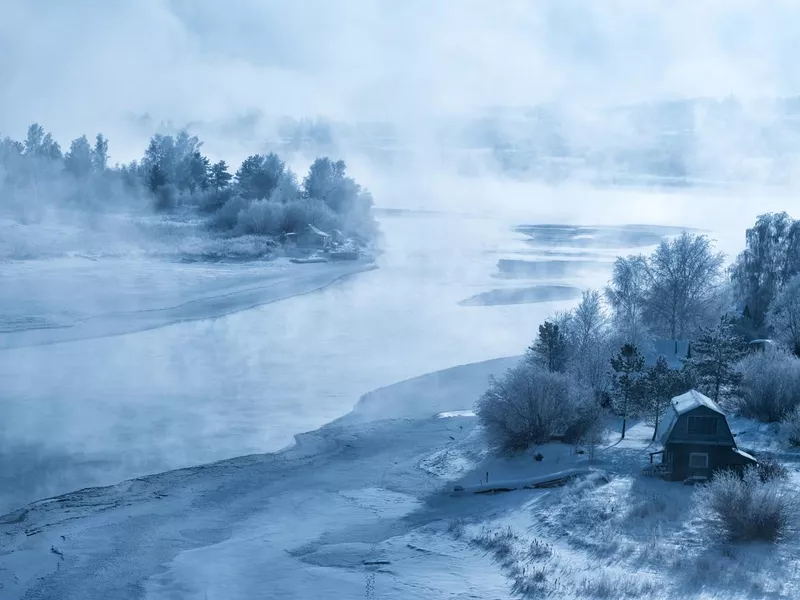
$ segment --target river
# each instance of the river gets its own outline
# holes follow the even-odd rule
[[[514,290],[537,283],[586,287],[604,284],[617,246],[585,235],[561,240],[559,231],[539,230],[539,248],[509,220],[478,216],[401,211],[381,213],[382,253],[377,259],[378,269],[349,277],[324,289],[214,319],[178,323],[135,333],[0,351],[3,411],[0,429],[0,514],[28,501],[81,487],[110,484],[126,478],[240,455],[274,451],[291,444],[295,433],[312,430],[348,412],[361,395],[375,388],[446,367],[521,353],[535,336],[538,324],[550,313],[574,305],[575,299],[507,305],[459,305],[462,301],[495,289]],[[577,260],[575,269],[515,276],[498,271],[498,261],[537,261],[546,265],[563,254]],[[621,246],[651,243],[650,238],[632,237]]]

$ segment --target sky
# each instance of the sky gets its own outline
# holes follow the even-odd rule
[[[470,114],[489,106],[524,106],[551,101],[581,105],[622,104],[667,98],[736,95],[742,97],[789,95],[800,92],[800,75],[794,58],[800,32],[800,4],[785,1],[723,0],[656,2],[627,1],[419,0],[240,0],[234,3],[204,0],[5,0],[0,25],[0,131],[19,138],[29,122],[40,121],[61,140],[102,129],[113,140],[117,133],[117,154],[125,154],[136,123],[231,122],[251,114],[307,116],[319,115],[342,120],[383,119],[412,126],[443,115]]]

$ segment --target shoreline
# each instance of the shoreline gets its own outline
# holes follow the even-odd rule
[[[70,323],[25,327],[0,331],[0,351],[35,346],[42,346],[142,332],[181,323],[216,319],[247,310],[319,291],[355,275],[380,268],[372,259],[348,262],[305,265],[291,265],[286,269],[292,273],[263,273],[247,283],[220,289],[219,293],[190,298],[173,305],[91,315],[74,318]],[[28,319],[43,319],[38,315],[22,316]]]
[[[126,480],[111,486],[87,488],[36,501],[0,517],[0,590],[7,590],[11,599],[30,593],[43,598],[115,597],[120,598],[158,597],[162,595],[131,593],[134,581],[161,588],[163,574],[179,568],[182,561],[203,552],[217,553],[233,544],[251,544],[254,530],[265,534],[263,553],[283,575],[282,592],[304,597],[303,571],[316,559],[303,556],[326,537],[344,535],[351,524],[372,519],[376,537],[383,539],[395,530],[411,532],[425,515],[406,521],[412,513],[424,508],[425,498],[441,491],[443,480],[418,462],[441,448],[444,429],[462,437],[475,424],[467,417],[440,419],[437,413],[471,407],[491,374],[498,374],[516,362],[517,356],[461,365],[419,376],[365,393],[347,414],[313,431],[297,434],[293,445],[273,453],[247,455]],[[112,560],[119,571],[110,578],[98,573],[95,565]],[[297,510],[302,510],[305,529],[297,533],[291,526]],[[386,500],[389,505],[378,510],[367,507]],[[353,505],[347,498],[370,497]],[[347,512],[331,510],[330,502]]]

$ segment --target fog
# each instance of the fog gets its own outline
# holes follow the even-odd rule
[[[231,6],[204,0],[101,1],[5,1],[0,27],[0,133],[22,140],[29,124],[39,122],[65,147],[73,137],[101,132],[109,138],[110,164],[141,158],[151,134],[186,129],[202,138],[206,155],[236,167],[248,154],[276,150],[300,174],[319,153],[346,160],[353,176],[373,194],[377,207],[441,211],[435,220],[382,221],[384,253],[377,270],[323,291],[227,316],[121,336],[38,347],[0,350],[2,481],[26,481],[7,503],[240,453],[277,450],[301,430],[316,427],[346,412],[362,392],[437,368],[522,352],[542,317],[573,302],[574,290],[604,283],[607,265],[574,279],[547,304],[524,283],[498,294],[494,277],[498,258],[516,259],[523,249],[513,225],[560,222],[605,225],[643,222],[705,229],[731,258],[743,247],[745,229],[760,213],[783,210],[800,217],[799,71],[794,52],[800,7],[790,2],[723,1],[658,3],[525,1],[243,0]],[[47,315],[46,327],[68,327],[75,319],[179,305],[233,286],[255,285],[260,266],[164,267],[155,255],[186,253],[185,227],[161,217],[145,229],[96,205],[66,216],[46,193],[38,224],[0,221],[0,244],[24,246],[23,256],[69,261],[19,260],[0,264],[0,310],[14,323]],[[125,214],[150,215],[139,197],[117,202]],[[493,306],[521,294],[530,304]],[[92,265],[74,263],[76,253],[91,255]]]

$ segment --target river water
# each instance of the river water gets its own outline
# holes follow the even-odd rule
[[[377,258],[378,269],[356,275],[318,291],[216,319],[175,324],[140,333],[7,350],[0,353],[3,411],[0,427],[0,513],[32,500],[86,486],[111,484],[125,478],[244,454],[275,451],[291,443],[295,433],[312,430],[348,412],[361,395],[375,388],[438,369],[523,352],[547,315],[575,304],[575,299],[508,305],[458,304],[466,299],[496,289],[515,289],[540,284],[582,287],[602,285],[608,277],[611,259],[620,249],[606,237],[564,235],[560,230],[536,230],[539,248],[509,220],[465,215],[405,212],[382,213],[383,253]],[[560,261],[565,256],[576,259],[575,269],[517,274],[499,271],[497,261]],[[652,243],[651,237],[627,236],[621,246]],[[476,398],[464,398],[465,409],[471,406]]]

